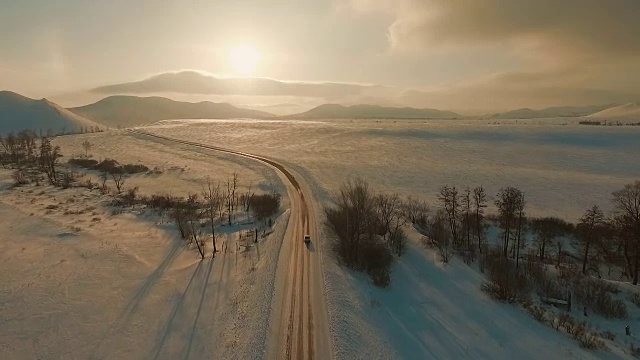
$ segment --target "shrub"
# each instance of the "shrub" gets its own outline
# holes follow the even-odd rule
[[[526,277],[521,273],[509,259],[502,258],[487,262],[487,267],[489,271],[489,280],[482,284],[482,288],[489,296],[496,300],[511,303],[525,300],[527,296],[528,284]]]
[[[599,280],[588,278],[584,278],[573,282],[573,291],[577,302],[586,306],[591,309],[596,313],[606,318],[613,319],[623,319],[627,318],[628,314],[625,303],[622,300],[614,299],[611,293],[616,293],[620,291],[615,285]]]
[[[630,297],[630,301],[638,307],[640,307],[640,294],[638,293],[633,293]]]
[[[15,170],[12,174],[13,182],[14,180],[13,185],[17,187],[18,186],[24,185],[29,183],[29,181],[26,172],[23,170]]]
[[[92,159],[72,158],[68,160],[68,164],[74,166],[88,169],[92,169],[98,165],[98,161]]]
[[[613,341],[615,340],[616,335],[610,331],[604,331],[598,334],[598,335],[603,338],[608,340]]]
[[[335,195],[334,200],[335,206],[324,208],[326,218],[325,225],[333,237],[332,249],[340,263],[352,269],[365,272],[372,278],[374,285],[382,287],[388,286],[390,279],[390,267],[393,260],[393,256],[390,247],[385,244],[381,235],[381,222],[375,210],[374,194],[370,192],[367,183],[361,180],[344,184],[339,193]]]
[[[536,305],[531,305],[527,307],[528,312],[538,321],[544,323],[546,320],[546,311],[542,306]]]
[[[141,173],[149,171],[149,168],[144,165],[140,164],[124,164],[123,167],[124,172],[128,174],[132,174]]]
[[[273,194],[269,194],[255,195],[251,197],[250,202],[250,207],[256,217],[261,220],[269,217],[275,214],[278,210],[280,206],[280,194],[275,193]]]

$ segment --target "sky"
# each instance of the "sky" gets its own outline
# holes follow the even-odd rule
[[[214,1],[210,0],[154,1],[9,0],[0,2],[0,90],[11,90],[33,98],[47,97],[65,106],[80,105],[114,94],[161,95],[178,99],[209,99],[245,104],[300,104],[310,106],[328,102],[349,104],[369,103],[474,112],[567,105],[587,105],[640,101],[640,0],[272,0]]]

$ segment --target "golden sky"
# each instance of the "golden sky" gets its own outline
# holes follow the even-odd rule
[[[34,98],[48,97],[67,105],[77,105],[116,93],[120,93],[269,104],[284,102],[319,104],[324,102],[363,103],[437,108],[459,111],[490,111],[526,107],[619,103],[640,101],[640,0],[333,0],[211,1],[199,0],[79,1],[20,0],[0,2],[0,89],[12,90]]]

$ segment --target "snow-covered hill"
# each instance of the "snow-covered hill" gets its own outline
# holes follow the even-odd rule
[[[606,120],[619,121],[635,120],[640,121],[640,103],[636,102],[610,108],[596,113],[588,116],[590,118]]]
[[[80,107],[70,108],[70,111],[111,127],[123,126],[128,127],[147,124],[163,120],[176,119],[219,119],[242,118],[270,118],[273,114],[256,110],[239,108],[227,103],[217,103],[206,101],[195,103],[175,101],[171,99],[160,97],[143,97],[119,95],[105,98],[95,103]]]
[[[526,108],[495,114],[482,117],[487,117],[499,119],[526,119],[545,118],[568,117],[577,117],[590,115],[609,108],[616,105],[609,104],[609,105],[577,106],[568,106],[552,107],[539,110],[534,110]]]
[[[75,114],[46,99],[37,100],[31,99],[10,91],[0,91],[0,134],[6,134],[12,132],[17,132],[21,130],[28,129],[44,133],[50,132],[54,134],[64,132],[72,132],[79,131],[81,127],[99,127],[99,125],[81,116]]]

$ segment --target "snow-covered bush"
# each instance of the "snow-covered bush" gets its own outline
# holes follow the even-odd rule
[[[575,296],[575,300],[579,303],[584,305],[591,309],[596,313],[606,318],[615,319],[625,319],[628,315],[627,309],[625,303],[621,300],[613,298],[612,294],[619,292],[618,288],[614,285],[600,280],[588,278],[584,278],[573,283],[573,292]]]

